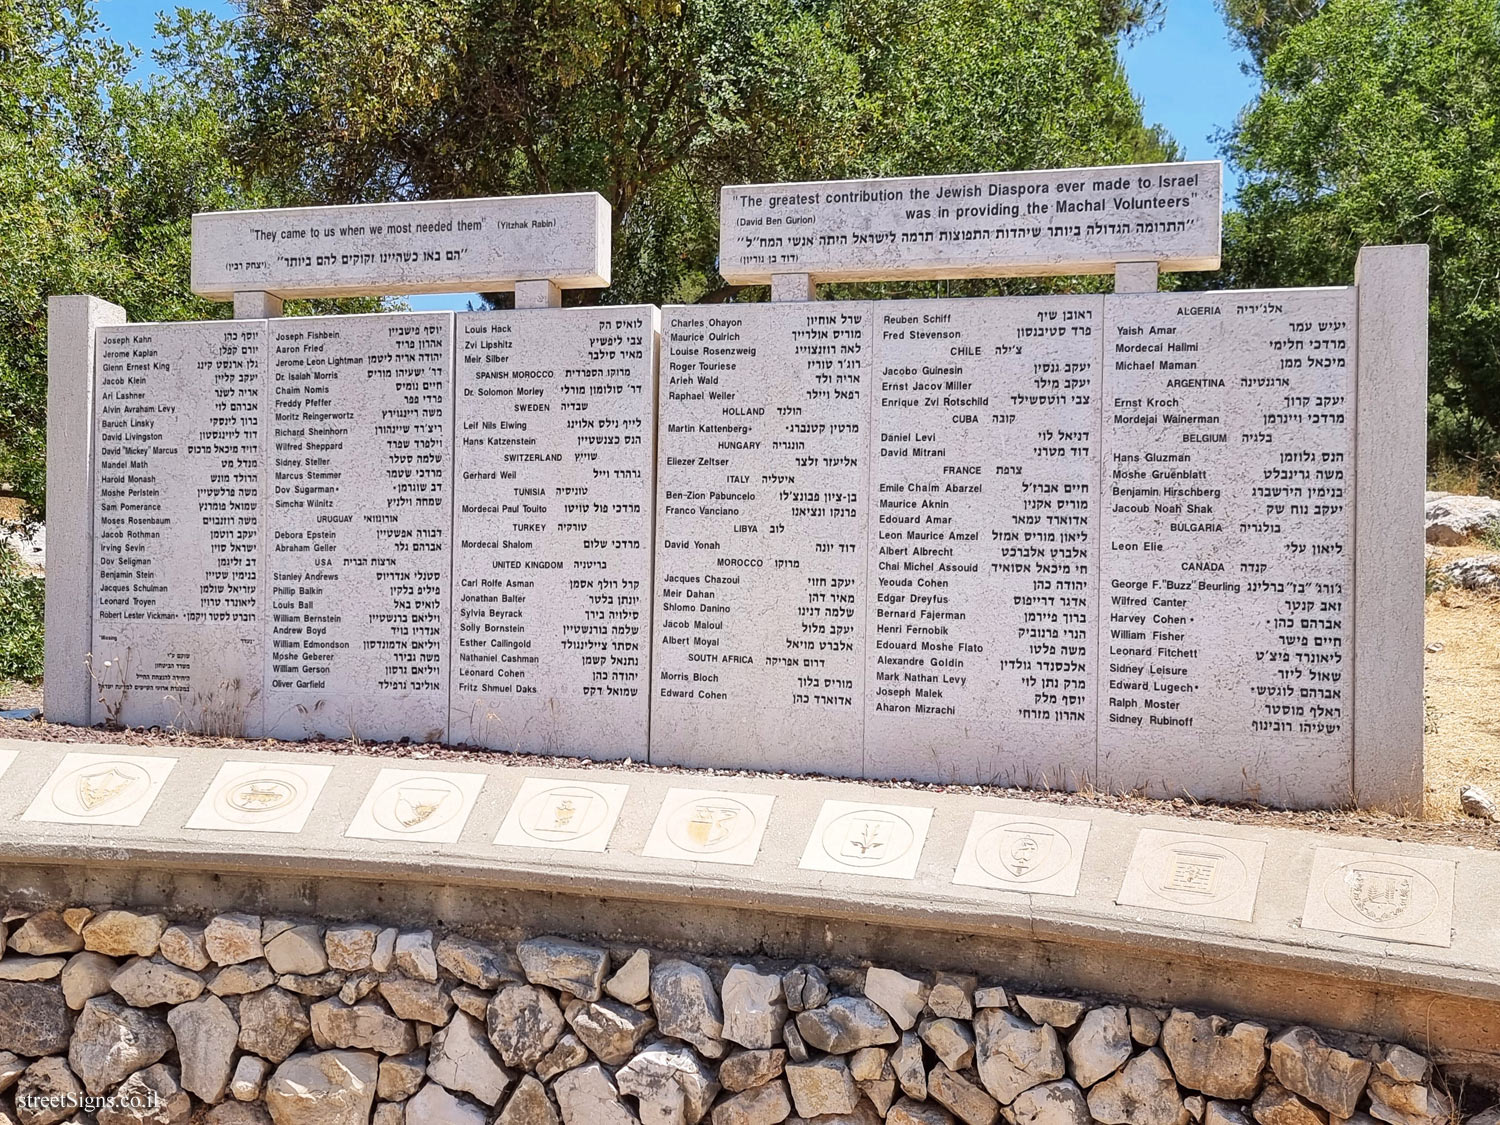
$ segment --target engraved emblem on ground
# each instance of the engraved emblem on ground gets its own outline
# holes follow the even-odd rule
[[[650,857],[685,859],[748,865],[755,861],[774,799],[768,795],[673,788],[668,791],[642,855]]]
[[[231,761],[222,765],[208,791],[184,827],[214,830],[238,830],[294,833],[302,830],[333,767],[325,765],[262,763]]]
[[[914,876],[932,810],[906,806],[863,805],[847,802],[829,801],[824,804],[801,864],[803,868],[830,870],[859,871],[896,878],[910,878]]]
[[[1118,900],[1120,905],[1152,907],[1180,912],[1250,921],[1266,846],[1264,842],[1228,837],[1214,837],[1147,829],[1141,832]]]
[[[980,863],[999,879],[1007,875],[1019,881],[1030,882],[1046,878],[1066,865],[1071,852],[1068,842],[1052,829],[1032,823],[1005,826],[991,830],[981,841],[976,851]]]
[[[301,798],[303,794],[292,784],[275,778],[262,778],[240,783],[233,786],[224,794],[223,800],[235,809],[251,814],[272,812],[286,808]]]
[[[1436,891],[1429,880],[1409,867],[1393,862],[1374,863],[1366,861],[1346,864],[1335,873],[1334,885],[1324,891],[1334,908],[1354,921],[1364,921],[1376,926],[1405,926],[1418,924],[1430,915],[1436,904]]]
[[[350,838],[387,839],[453,843],[457,841],[486,779],[484,774],[382,768],[345,834]]]
[[[569,784],[550,779],[529,778],[524,782],[496,838],[495,843],[534,847],[552,847],[576,850],[603,851],[618,815],[627,787],[619,785],[579,783]]]
[[[74,805],[70,810],[65,803],[69,794],[68,787],[61,787],[61,792],[54,793],[54,802],[66,811],[85,816],[102,815],[128,805],[142,793],[149,782],[145,771],[128,763],[112,763],[103,768],[82,770],[75,773],[71,790]]]
[[[1451,946],[1457,864],[1451,860],[1412,855],[1356,851],[1319,847],[1314,853],[1301,924],[1304,928],[1356,935],[1382,940],[1443,947]]]
[[[461,796],[456,786],[437,779],[423,779],[427,783],[420,785],[397,785],[391,794],[383,795],[377,815],[386,814],[381,820],[394,831],[428,830],[447,822],[457,811]]]
[[[1085,821],[976,811],[953,878],[954,884],[1018,890],[1023,892],[1070,896],[1075,895],[1090,825]]]
[[[103,755],[74,752],[66,755],[23,815],[24,820],[60,823],[105,824],[120,826],[139,826],[177,759],[126,755]]]

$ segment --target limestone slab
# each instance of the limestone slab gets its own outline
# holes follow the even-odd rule
[[[262,671],[261,508],[265,474],[264,427],[267,404],[267,330],[264,322],[220,321],[105,327],[96,330],[93,633],[90,668],[95,687],[91,719],[135,726],[171,726],[202,733],[236,736],[257,733],[261,720]]]
[[[1445,947],[1451,947],[1456,864],[1447,859],[1320,847],[1314,853],[1302,923],[1303,927],[1397,942]]]
[[[672,788],[666,794],[642,854],[651,857],[749,865],[756,861],[775,798],[769,794]]]
[[[871,394],[868,570],[865,582],[865,775],[1075,788],[1095,773],[1100,605],[1096,592],[1099,550],[1099,426],[1103,297],[1073,297],[879,302],[873,306],[878,389]]]
[[[954,884],[1070,897],[1076,894],[1089,834],[1088,820],[1027,816],[1005,813],[975,812],[953,879]]]
[[[322,790],[333,770],[332,766],[322,765],[245,761],[230,761],[223,765],[184,827],[200,829],[296,833],[303,829]]]
[[[815,281],[886,280],[1113,272],[1117,262],[1156,261],[1166,270],[1216,269],[1220,263],[1221,167],[1218,161],[1094,168],[798,183],[724,186],[720,193],[720,273],[734,284],[768,284],[775,274],[806,273]]]
[[[400,313],[271,321],[273,419],[269,426],[270,485],[265,520],[268,625],[265,710],[267,734],[285,739],[314,737],[439,740],[446,729],[448,689],[448,620],[451,566],[452,313]]]
[[[485,774],[388,768],[382,768],[344,835],[355,838],[398,840],[414,840],[448,843],[457,842],[485,782]]]
[[[64,757],[23,815],[23,820],[57,823],[139,826],[176,763],[176,758],[70,752]]]
[[[191,286],[199,295],[228,301],[236,292],[265,291],[283,298],[511,290],[520,280],[550,280],[562,287],[597,287],[609,285],[610,206],[598,193],[583,193],[198,213],[193,216]]]
[[[1266,848],[1265,841],[1151,829],[1141,830],[1117,900],[1118,905],[1144,907],[1210,917],[1234,919],[1247,922],[1252,920]]]
[[[494,843],[518,847],[597,852],[605,852],[628,789],[625,785],[545,778],[527,778],[523,782],[495,839]]]
[[[658,473],[655,638],[652,686],[652,761],[657,763],[861,774],[863,769],[864,620],[862,591],[866,570],[868,407],[872,373],[871,304],[851,302],[671,308],[663,311]]]
[[[798,866],[804,869],[860,874],[897,879],[911,879],[915,876],[934,809],[927,807],[828,800],[823,803]]]
[[[1116,295],[1105,298],[1104,364],[1108,403],[1102,425],[1102,511],[1099,775],[1107,787],[1166,796],[1203,793],[1275,804],[1332,805],[1349,799],[1352,751],[1354,289],[1324,289]]]
[[[4,773],[13,762],[19,754],[19,750],[0,749],[0,777],[3,777]]]
[[[655,451],[655,378],[659,312],[652,306],[501,311],[458,315],[454,472],[454,601],[450,735],[453,740],[503,750],[600,758],[647,757],[651,628],[651,581]]]

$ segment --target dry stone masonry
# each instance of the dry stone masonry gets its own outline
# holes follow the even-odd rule
[[[1214,268],[1219,254],[1220,169],[1205,163],[724,188],[720,267],[731,282],[772,284],[772,302],[678,307],[559,307],[562,288],[608,284],[608,207],[593,194],[210,214],[195,221],[194,287],[237,302],[234,322],[127,325],[58,304],[56,412],[93,419],[82,446],[56,442],[54,528],[81,502],[90,516],[76,584],[90,589],[86,671],[63,667],[81,647],[75,630],[50,628],[59,717],[259,736],[442,740],[496,749],[942,781],[1105,786],[1294,805],[1400,804],[1420,795],[1420,661],[1398,652],[1417,556],[1391,546],[1420,515],[1423,259],[1420,247],[1367,251],[1354,286],[1303,290],[1154,293],[1157,271]],[[1115,271],[1115,295],[901,301],[811,301],[817,282]],[[516,310],[284,319],[282,297],[513,287]]]
[[[372,921],[324,923],[236,913],[188,920],[129,908],[70,907],[6,913],[0,971],[0,1122],[41,1125],[71,1120],[90,1097],[101,1125],[203,1123],[210,1125],[698,1125],[876,1125],[1250,1125],[1495,1125],[1484,1094],[1469,1088],[1467,1105],[1428,1059],[1404,1045],[1171,1008],[1031,993],[962,971],[912,974],[885,966],[790,964],[728,958],[703,959],[541,935],[510,944],[429,930],[400,930]]]

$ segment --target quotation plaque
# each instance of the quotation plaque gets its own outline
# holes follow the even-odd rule
[[[452,740],[501,750],[645,759],[648,733],[656,346],[659,312],[652,306],[480,312],[458,315],[455,433],[455,533],[450,730]]]

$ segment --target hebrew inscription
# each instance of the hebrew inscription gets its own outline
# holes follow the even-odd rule
[[[260,590],[263,411],[267,365],[266,331],[263,322],[199,322],[175,324],[142,324],[98,330],[95,387],[94,636],[90,667],[95,681],[94,722],[168,726],[238,735],[260,724],[262,614]]]
[[[508,750],[607,757],[646,756],[649,680],[656,343],[659,313],[653,306],[462,314],[458,318],[455,478],[455,557],[450,734],[457,741]]]

